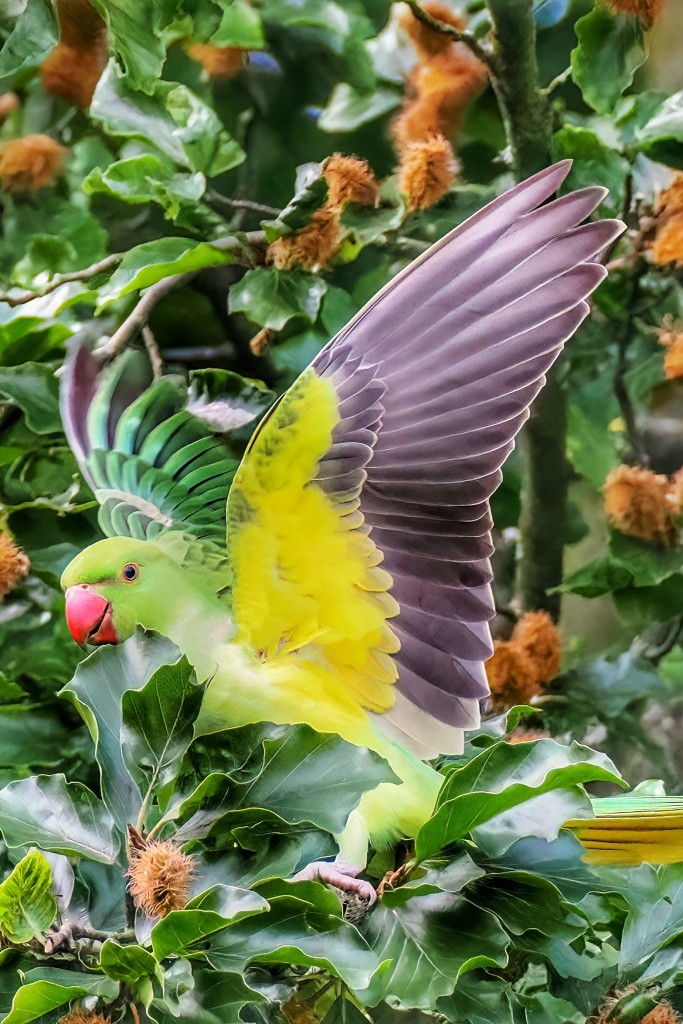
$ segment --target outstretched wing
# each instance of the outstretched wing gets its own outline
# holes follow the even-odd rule
[[[617,221],[584,222],[605,195],[603,188],[589,188],[546,203],[567,175],[569,163],[564,161],[512,189],[441,240],[383,289],[317,357],[259,428],[236,475],[228,501],[228,547],[233,576],[233,610],[242,640],[270,659],[283,650],[324,662],[369,710],[383,712],[379,721],[388,733],[423,756],[459,749],[463,730],[478,726],[480,700],[488,691],[483,663],[492,651],[488,622],[494,611],[490,584],[491,524],[489,497],[501,480],[501,467],[552,362],[589,310],[585,300],[605,275],[599,256],[623,229]]]
[[[177,530],[224,551],[226,497],[249,435],[249,425],[253,426],[272,396],[228,373],[216,370],[196,378],[206,386],[188,387],[182,377],[169,375],[153,381],[147,357],[140,351],[128,351],[105,369],[87,346],[81,345],[71,351],[61,383],[61,410],[66,434],[83,474],[100,504],[99,523],[105,535],[152,539],[165,530]],[[239,379],[242,395],[229,395]],[[228,394],[214,398],[222,390]]]

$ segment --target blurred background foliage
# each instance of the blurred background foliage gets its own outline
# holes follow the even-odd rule
[[[677,0],[459,0],[405,4],[374,0],[6,0],[0,4],[0,188],[0,588],[0,815],[6,871],[21,861],[0,891],[0,1005],[9,1022],[59,1018],[75,1000],[159,1019],[336,1022],[437,1013],[453,1021],[563,1021],[644,1019],[658,1002],[659,1024],[672,1024],[662,996],[681,1006],[683,903],[680,867],[597,876],[581,864],[574,840],[557,828],[587,805],[577,784],[606,778],[605,760],[579,777],[559,744],[577,740],[605,751],[632,785],[654,777],[681,792],[683,703],[683,288],[683,15]],[[99,537],[94,497],[80,478],[60,426],[57,377],[70,338],[89,338],[108,358],[129,344],[146,345],[155,369],[187,374],[214,366],[260,381],[273,394],[283,391],[322,346],[384,283],[433,242],[519,178],[565,157],[575,160],[566,188],[598,183],[609,188],[599,214],[622,217],[628,230],[608,259],[610,276],[596,293],[592,315],[569,345],[540,400],[494,500],[498,647],[490,666],[494,716],[458,763],[443,765],[456,797],[468,791],[467,763],[496,748],[491,792],[516,770],[529,787],[526,804],[514,812],[515,795],[471,836],[445,834],[412,880],[391,892],[359,931],[342,919],[337,898],[311,882],[295,896],[282,880],[307,855],[329,852],[334,822],[320,809],[303,825],[277,800],[233,818],[218,800],[191,797],[202,776],[221,770],[224,790],[237,794],[244,772],[266,773],[270,736],[243,739],[257,764],[191,746],[192,686],[167,648],[154,653],[158,666],[173,665],[185,725],[174,774],[150,791],[158,820],[177,801],[174,829],[201,812],[210,815],[197,835],[202,881],[175,934],[161,921],[150,954],[144,913],[132,946],[119,858],[123,828],[106,787],[111,766],[82,723],[78,701],[59,696],[83,657],[66,632],[58,575],[75,553]],[[126,691],[159,686],[153,675],[126,678],[125,655],[115,652],[122,683],[109,711],[120,724],[115,779],[145,790],[130,762]],[[83,944],[45,967],[46,947],[35,944],[55,920],[76,922],[88,910]],[[297,736],[303,780],[322,770],[313,740]],[[59,807],[61,836],[50,839],[41,816]],[[13,919],[26,893],[36,894],[29,925]],[[60,904],[49,895],[50,870],[72,894]],[[560,793],[541,789],[552,765],[561,763]],[[268,906],[273,931],[247,923]],[[352,806],[364,785],[340,793],[340,806]],[[525,739],[526,759],[502,738]],[[90,821],[85,840],[67,823]],[[82,672],[105,671],[97,657]]]

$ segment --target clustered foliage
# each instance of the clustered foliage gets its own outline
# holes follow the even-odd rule
[[[683,658],[681,654],[683,403],[683,96],[649,88],[648,32],[667,16],[662,0],[428,0],[403,4],[380,0],[21,0],[0,11],[0,281],[0,1010],[4,1024],[186,1021],[198,1024],[394,1024],[438,1018],[455,1024],[676,1023],[683,1011],[683,865],[591,870],[564,822],[592,813],[583,785],[612,792],[619,775],[649,793],[680,791]],[[108,358],[132,343],[146,346],[157,374],[220,367],[283,391],[337,329],[411,259],[518,178],[566,156],[575,159],[566,187],[598,183],[610,188],[599,215],[623,217],[628,231],[608,260],[611,272],[553,378],[553,431],[538,406],[539,443],[511,457],[495,503],[497,646],[490,667],[493,712],[459,757],[441,759],[444,786],[432,817],[412,844],[373,854],[367,874],[383,891],[377,907],[359,921],[346,917],[337,894],[317,883],[287,881],[304,863],[335,853],[333,838],[364,791],[392,777],[381,758],[305,728],[263,726],[193,737],[205,683],[166,638],[144,633],[85,657],[67,636],[58,579],[69,559],[99,536],[94,497],[80,478],[60,425],[57,376],[70,337],[88,337]],[[537,603],[519,583],[521,510],[523,570],[545,570],[537,551],[565,553],[565,578],[547,576]]]

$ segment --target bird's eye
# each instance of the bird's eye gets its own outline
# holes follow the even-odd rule
[[[124,581],[129,582],[135,581],[139,575],[139,566],[133,563],[128,563],[123,567],[121,575]]]

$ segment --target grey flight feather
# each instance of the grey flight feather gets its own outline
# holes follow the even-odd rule
[[[402,609],[392,623],[400,642],[397,704],[376,720],[392,735],[424,757],[459,749],[462,729],[477,726],[480,699],[488,693],[483,661],[493,652],[488,623],[494,612],[489,558],[492,552],[489,498],[502,479],[501,468],[553,361],[589,311],[586,299],[606,274],[599,258],[624,229],[618,221],[584,223],[606,194],[603,188],[589,188],[549,201],[570,169],[566,160],[516,186],[445,237],[388,284],[340,333],[312,363],[318,375],[332,378],[340,398],[340,417],[330,451],[320,464],[317,483],[352,517],[352,528],[369,529],[393,581],[392,593]]]

